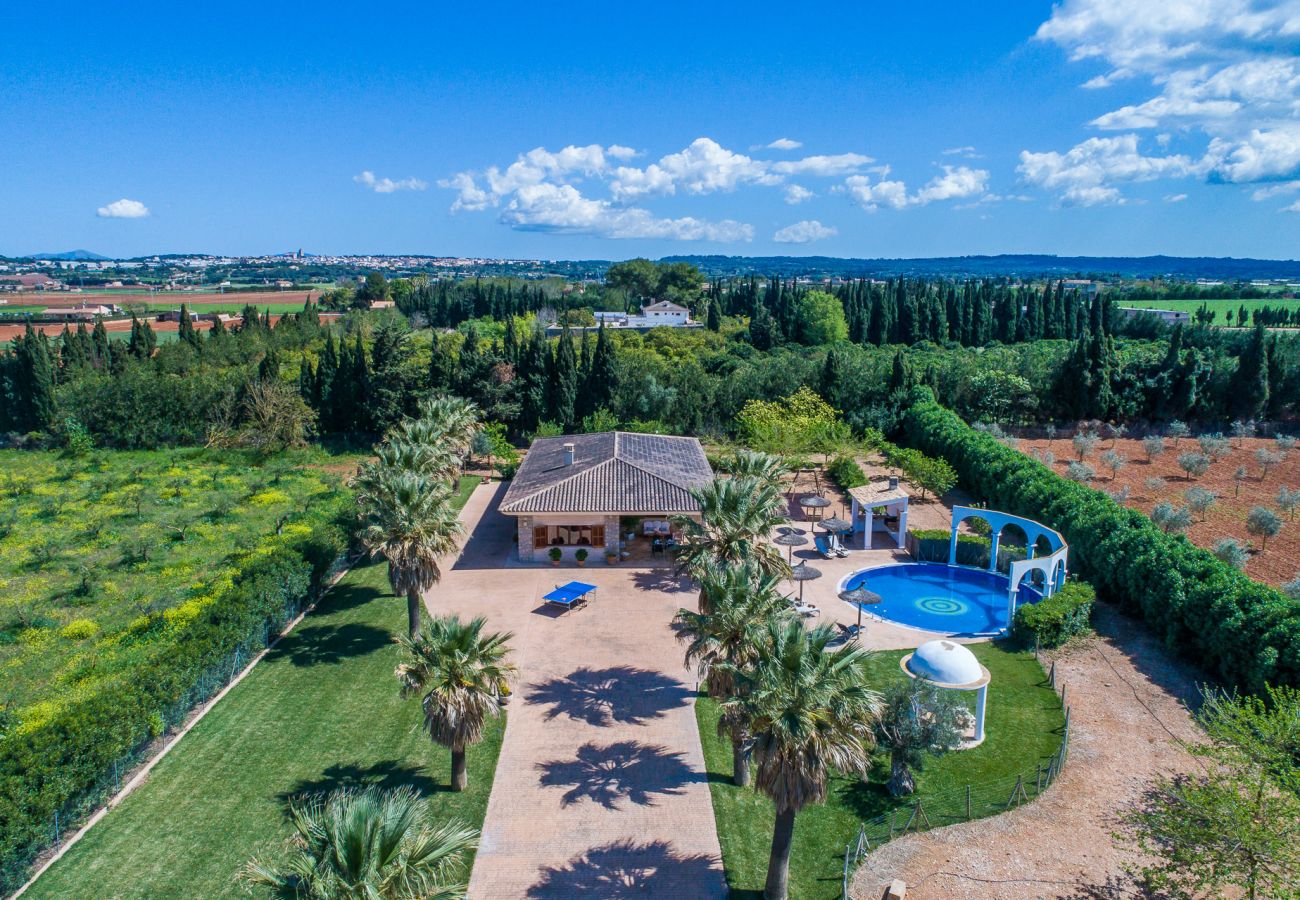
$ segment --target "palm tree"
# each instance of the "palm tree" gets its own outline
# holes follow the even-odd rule
[[[377,485],[384,480],[386,470],[404,470],[418,473],[437,480],[452,481],[457,474],[459,461],[443,447],[439,445],[409,440],[391,432],[389,438],[374,448],[376,458],[361,465],[354,477],[352,485],[359,499],[374,495]]]
[[[702,580],[702,590],[707,599],[703,607],[710,611],[703,614],[680,608],[675,618],[679,638],[688,642],[685,658],[686,666],[695,668],[706,681],[710,697],[721,703],[738,693],[733,669],[721,664],[744,669],[757,656],[757,644],[765,639],[768,622],[792,616],[791,606],[779,590],[780,577],[761,573],[751,562],[738,566],[713,566]],[[724,715],[719,722],[719,733],[729,735],[733,748],[733,782],[739,786],[748,785],[750,737],[747,718]]]
[[[440,824],[433,822],[428,803],[409,787],[386,791],[370,788],[359,791],[345,789],[292,802],[289,813],[294,832],[289,856],[276,866],[251,860],[240,874],[247,884],[270,887],[277,897],[318,900],[379,900],[403,898],[464,898],[467,888],[463,880],[468,856],[477,845],[478,831],[455,822]]]
[[[790,472],[790,468],[780,456],[751,450],[739,450],[721,464],[722,469],[734,477],[752,476],[764,483],[773,485],[780,489],[783,477]]]
[[[422,594],[440,580],[439,558],[456,550],[463,528],[452,502],[452,489],[448,484],[419,473],[385,467],[376,467],[368,473],[366,484],[357,497],[367,523],[360,533],[361,542],[370,552],[382,555],[388,561],[388,578],[394,593],[408,597],[408,633],[413,636],[420,630]]]
[[[404,699],[423,694],[422,703],[425,726],[432,740],[451,749],[452,790],[463,791],[467,784],[465,751],[467,746],[481,740],[486,718],[499,712],[499,699],[508,689],[509,680],[518,669],[504,658],[511,652],[507,642],[514,636],[510,633],[481,634],[486,620],[481,617],[466,623],[455,617],[434,618],[417,636],[396,638],[407,658],[395,670]]]
[[[473,402],[457,397],[441,395],[428,398],[421,403],[419,409],[420,415],[417,422],[426,423],[425,428],[436,429],[450,451],[461,457],[468,454],[473,436],[480,428],[480,411]]]
[[[674,522],[682,536],[678,559],[680,568],[699,583],[712,563],[736,563],[751,562],[764,574],[789,575],[790,566],[778,549],[766,539],[771,531],[784,520],[785,501],[778,488],[751,475],[726,479],[716,479],[705,486],[693,490],[692,494],[700,505],[701,517],[699,521],[685,516],[676,517]],[[706,611],[706,598],[701,591],[701,611]]]
[[[852,644],[837,652],[827,652],[826,647],[834,638],[834,630],[826,625],[807,630],[799,620],[770,621],[765,639],[756,644],[757,652],[751,665],[742,667],[727,663],[719,664],[737,680],[737,693],[723,704],[724,714],[745,718],[752,733],[756,788],[774,801],[776,817],[764,897],[770,900],[787,898],[789,858],[796,815],[806,805],[825,802],[830,769],[864,776],[870,768],[873,724],[882,707],[881,695],[870,687],[870,653]]]

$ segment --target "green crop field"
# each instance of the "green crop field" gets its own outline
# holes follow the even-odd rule
[[[178,621],[194,614],[222,590],[243,555],[262,553],[293,531],[295,516],[339,494],[339,477],[327,470],[340,461],[316,450],[259,460],[242,454],[192,450],[152,452],[95,452],[75,459],[51,452],[0,451],[0,666],[4,688],[0,701],[24,723],[41,721],[57,698],[69,696],[94,679],[127,669],[149,642],[132,633],[133,624],[156,612]]]
[[[1186,312],[1194,315],[1203,304],[1216,314],[1212,324],[1221,325],[1229,324],[1225,316],[1231,316],[1231,324],[1235,325],[1238,310],[1244,306],[1249,314],[1262,307],[1283,308],[1293,311],[1300,306],[1300,298],[1286,298],[1281,296],[1267,299],[1238,300],[1228,299],[1200,300],[1120,300],[1117,304],[1128,308],[1151,309],[1162,309]]]

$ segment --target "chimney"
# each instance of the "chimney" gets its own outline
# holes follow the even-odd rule
[[[899,476],[890,476],[888,484],[890,490],[894,490],[898,489],[899,485]]]
[[[563,445],[564,451],[564,465],[571,466],[574,464],[575,448],[574,444],[570,442]]]

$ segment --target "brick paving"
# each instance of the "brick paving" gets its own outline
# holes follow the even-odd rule
[[[504,487],[495,484],[478,487],[463,513],[470,536],[461,555],[425,600],[433,613],[488,617],[490,629],[514,631],[515,663],[521,668],[470,886],[470,898],[623,897],[702,898],[727,896],[721,858],[693,707],[695,676],[682,667],[682,650],[668,626],[674,612],[695,599],[666,566],[633,565],[613,567],[592,559],[586,567],[519,564],[514,558],[513,521],[495,511]],[[563,616],[545,607],[539,598],[556,584],[573,579],[598,585],[594,601]]]

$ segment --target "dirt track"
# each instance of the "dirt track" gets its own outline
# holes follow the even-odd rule
[[[1099,605],[1095,615],[1098,636],[1057,653],[1058,677],[1065,682],[1072,713],[1071,757],[1062,778],[1038,801],[1001,816],[900,838],[867,856],[853,884],[853,898],[877,898],[891,879],[905,879],[911,900],[946,900],[950,898],[1087,898],[1135,896],[1122,871],[1132,857],[1111,840],[1116,814],[1130,804],[1156,774],[1186,771],[1195,765],[1177,741],[1195,739],[1197,733],[1183,701],[1194,702],[1201,677],[1171,656],[1136,622],[1122,617],[1107,605]]]

